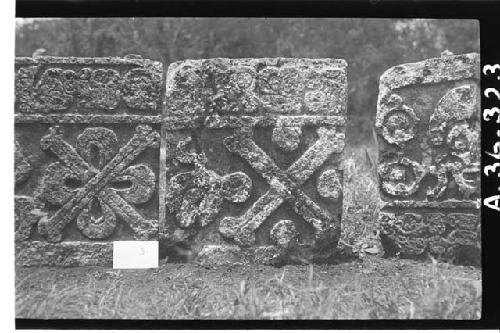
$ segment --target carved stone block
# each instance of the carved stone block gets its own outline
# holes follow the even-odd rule
[[[168,246],[188,244],[201,259],[209,262],[228,261],[276,263],[290,259],[292,252],[310,251],[316,259],[335,251],[340,232],[342,193],[342,172],[339,167],[344,146],[346,103],[346,64],[344,60],[330,59],[278,59],[225,59],[189,60],[172,64],[167,72],[166,91],[166,107],[162,124],[161,173],[160,235]]]
[[[465,55],[449,56],[396,66],[386,71],[381,77],[376,122],[379,145],[379,177],[380,191],[384,206],[378,218],[381,228],[382,241],[387,254],[399,253],[401,257],[423,257],[430,256],[460,262],[467,253],[470,260],[477,263],[480,257],[480,224],[478,200],[480,196],[480,122],[479,54],[466,54]]]
[[[142,59],[98,58],[43,58],[16,58],[15,157],[16,262],[20,265],[110,265],[112,261],[112,240],[158,239],[158,192],[161,94],[162,74],[161,64]]]

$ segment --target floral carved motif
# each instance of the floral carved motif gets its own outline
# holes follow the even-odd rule
[[[480,160],[479,57],[476,53],[425,60],[419,63],[405,64],[391,68],[382,75],[376,124],[379,136],[379,165],[378,169],[380,190],[383,206],[378,218],[381,228],[381,233],[387,252],[408,257],[424,257],[428,254],[436,257],[459,261],[463,261],[463,253],[468,252],[473,263],[478,263],[480,250],[480,226],[477,201],[480,196]]]
[[[76,147],[71,146],[64,140],[62,131],[56,126],[51,127],[48,134],[41,139],[41,148],[56,155],[59,161],[48,165],[43,174],[37,192],[37,197],[42,201],[60,207],[54,215],[41,218],[38,229],[49,241],[56,242],[61,241],[63,228],[75,218],[79,229],[86,237],[99,239],[109,237],[115,229],[118,216],[127,223],[136,233],[136,237],[140,239],[148,238],[157,232],[157,221],[144,219],[131,205],[147,202],[155,190],[155,176],[151,169],[145,164],[130,165],[138,155],[148,148],[158,145],[159,135],[148,126],[140,125],[136,127],[134,135],[124,147],[119,147],[116,135],[112,130],[102,127],[91,127],[84,130],[77,138]],[[120,182],[126,182],[126,187],[117,186]]]

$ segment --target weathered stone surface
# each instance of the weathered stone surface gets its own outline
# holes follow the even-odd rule
[[[199,251],[196,260],[200,265],[207,266],[215,266],[232,264],[237,263],[249,263],[247,262],[242,262],[242,253],[241,249],[237,246],[223,245],[206,245]]]
[[[166,243],[184,242],[191,245],[203,257],[236,246],[252,261],[271,264],[282,262],[290,243],[333,252],[340,234],[342,172],[339,166],[344,144],[346,102],[346,62],[338,59],[280,59],[223,59],[189,60],[172,64],[167,74],[166,91],[166,107],[162,123],[161,174],[160,186],[165,188],[160,207],[160,234]]]
[[[66,58],[43,57],[35,59],[16,58],[16,154],[16,249],[22,251],[16,255],[22,265],[76,265],[111,264],[110,252],[113,240],[140,239],[158,239],[158,172],[160,136],[159,132],[162,72],[161,64],[142,59],[96,58]]]
[[[342,189],[342,186],[340,182],[340,178],[336,170],[330,169],[331,170],[326,170],[322,173],[318,179],[317,186],[318,193],[325,198],[329,198],[332,200],[338,200],[340,197]]]
[[[208,267],[226,265],[242,264],[249,265],[247,264],[281,265],[287,263],[287,259],[285,253],[281,248],[272,245],[244,248],[234,245],[205,245],[198,252],[195,261],[200,265]]]
[[[22,266],[61,266],[65,267],[78,266],[112,266],[113,258],[113,244],[110,242],[92,242],[70,241],[58,243],[50,243],[43,241],[31,241],[27,242],[16,242],[16,264]]]
[[[277,245],[281,247],[286,248],[290,247],[295,240],[296,242],[299,236],[293,221],[289,220],[281,220],[272,227],[271,232],[271,240]]]
[[[42,215],[40,208],[43,206],[33,198],[28,196],[15,196],[15,240],[25,240],[29,239],[33,231],[34,227]]]
[[[376,124],[379,141],[379,169],[380,191],[384,206],[379,216],[382,240],[387,254],[398,254],[403,257],[424,257],[428,255],[444,259],[452,259],[457,262],[464,261],[464,253],[470,254],[466,260],[478,263],[480,259],[480,221],[477,201],[480,195],[480,153],[479,146],[480,123],[479,54],[466,54],[425,60],[421,62],[401,65],[391,68],[381,76]]]
[[[346,80],[345,61],[338,59],[286,59],[282,58],[266,59],[220,59],[192,60],[177,62],[170,65],[167,75],[167,112],[168,116],[189,117],[202,117],[220,115],[267,115],[271,114],[294,115],[340,115],[345,113]]]
[[[32,170],[32,166],[29,160],[29,157],[25,156],[22,148],[16,140],[15,142],[15,183],[17,184],[22,182],[26,180],[29,176],[29,174]]]
[[[143,59],[117,58],[85,58],[40,57],[36,58],[16,58],[15,93],[16,113],[22,114],[79,113],[94,113],[98,112],[117,113],[125,112],[158,113],[161,109],[162,95],[162,70],[161,63]]]

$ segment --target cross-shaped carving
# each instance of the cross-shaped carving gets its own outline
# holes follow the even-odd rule
[[[285,171],[279,168],[274,161],[252,140],[252,127],[243,127],[236,130],[234,135],[225,139],[224,143],[228,150],[238,154],[252,166],[270,185],[270,189],[255,202],[252,207],[239,217],[226,217],[220,222],[219,230],[225,236],[233,239],[241,245],[252,245],[255,241],[255,231],[266,219],[272,213],[285,201],[290,202],[295,212],[304,218],[315,229],[315,239],[319,240],[337,228],[332,215],[319,206],[306,194],[299,188],[326,160],[333,153],[341,153],[344,143],[343,133],[336,131],[334,127],[320,127],[317,131],[319,138],[304,154]]]
[[[57,126],[51,127],[48,134],[41,139],[41,146],[43,150],[48,150],[55,154],[62,163],[56,163],[52,166],[62,172],[57,176],[67,176],[71,174],[82,181],[83,185],[70,196],[68,200],[64,199],[62,206],[56,213],[49,217],[44,217],[40,220],[38,228],[40,233],[46,236],[49,241],[56,242],[61,241],[63,228],[76,217],[81,218],[82,213],[88,214],[88,206],[91,201],[98,198],[104,213],[103,219],[114,219],[114,213],[130,225],[140,238],[147,238],[157,231],[157,221],[144,219],[127,201],[140,201],[138,189],[149,193],[151,185],[150,169],[143,165],[128,167],[131,162],[148,147],[157,147],[159,140],[159,134],[146,125],[138,125],[133,136],[113,157],[114,150],[109,148],[109,144],[99,142],[99,135],[91,144],[100,145],[100,154],[99,167],[97,168],[89,163],[69,144],[63,139],[62,134]],[[110,188],[109,183],[122,179],[132,181],[132,188],[124,195],[118,194],[116,189]],[[89,128],[96,132],[100,132],[104,141],[105,128]],[[42,194],[45,188],[42,182]],[[145,180],[140,178],[146,174]],[[89,141],[82,144],[90,145]]]

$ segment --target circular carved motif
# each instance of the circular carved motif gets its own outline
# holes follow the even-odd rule
[[[272,140],[282,149],[286,151],[293,151],[298,148],[300,142],[300,138],[302,133],[300,126],[283,126],[279,125],[274,128],[272,135]]]
[[[243,202],[247,200],[250,195],[251,190],[252,186],[252,181],[249,176],[242,172],[235,172],[222,177],[222,194],[225,199],[232,202]]]
[[[426,232],[424,221],[423,223],[423,218],[421,214],[411,213],[403,213],[399,218],[399,229],[402,234],[406,234],[417,235],[422,236]]]
[[[383,125],[383,129],[382,133],[384,137],[389,143],[393,143],[399,145],[410,140],[414,137],[415,133],[415,124],[418,119],[412,109],[404,105],[402,105],[393,109],[386,114]]]
[[[112,209],[99,198],[97,198],[90,201],[90,202],[77,217],[77,228],[87,237],[93,239],[101,239],[109,237],[113,232],[116,226],[116,216]],[[92,213],[93,208],[98,204],[101,216],[95,218]]]
[[[287,248],[291,245],[292,241],[297,240],[298,236],[298,233],[296,229],[293,221],[289,220],[281,220],[272,227],[271,232],[271,238],[274,243],[283,248]]]
[[[94,166],[100,169],[109,162],[118,151],[118,142],[116,134],[112,130],[101,127],[93,127],[87,128],[77,137],[76,147],[77,151],[82,158]]]
[[[463,123],[453,126],[448,134],[447,139],[447,143],[451,150],[451,154],[461,158],[466,164],[471,164],[473,154],[478,154],[477,150],[479,146],[478,142],[479,140],[479,134],[476,130],[471,129],[467,123]]]
[[[101,69],[82,68],[78,74],[78,97],[77,101],[79,107],[90,109],[115,110],[121,100],[120,99],[122,79],[120,76],[119,72],[113,69]]]
[[[231,76],[232,81],[233,81],[235,86],[240,89],[243,90],[253,89],[255,85],[255,80],[254,73],[250,70],[252,69],[247,70],[243,69],[235,69],[235,71]]]
[[[161,81],[161,77],[158,73],[141,68],[135,68],[126,73],[123,79],[123,87],[122,89],[123,99],[128,106],[142,110],[152,109],[156,109],[161,92],[161,87],[159,83]]]
[[[443,234],[446,230],[446,228],[444,222],[446,219],[444,214],[438,213],[430,213],[425,216],[427,228],[430,234],[433,235],[439,235]]]
[[[379,172],[382,188],[387,194],[402,196],[409,196],[417,191],[419,183],[426,173],[426,172],[423,166],[417,162],[404,157],[392,162],[382,163],[379,167]]]
[[[331,199],[335,201],[339,199],[341,192],[341,185],[339,176],[336,170],[331,169],[325,171],[320,175],[318,179],[317,188],[318,192],[322,197]]]

